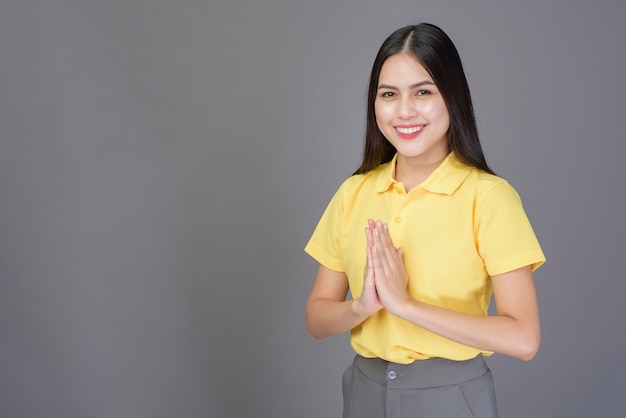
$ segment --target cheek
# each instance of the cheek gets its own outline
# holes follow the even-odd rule
[[[393,115],[393,111],[392,107],[383,103],[376,101],[374,104],[374,109],[375,113],[376,121],[379,126],[384,124],[392,119]]]
[[[445,103],[441,102],[442,103],[433,103],[429,104],[427,112],[429,118],[431,122],[437,121],[442,124],[449,126],[450,122],[449,119],[449,115]]]

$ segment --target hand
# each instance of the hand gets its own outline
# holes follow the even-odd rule
[[[387,311],[398,316],[399,311],[408,302],[413,301],[407,290],[408,276],[402,257],[402,249],[394,246],[389,233],[388,225],[378,221],[369,220],[369,233],[372,237],[373,245],[371,248],[372,260],[377,294],[382,304]]]
[[[364,278],[363,289],[360,297],[358,300],[359,305],[358,310],[362,313],[368,316],[380,310],[383,306],[378,296],[376,288],[374,272],[373,249],[374,242],[371,230],[369,226],[365,231],[368,243],[366,247],[366,251],[367,259],[364,274]]]

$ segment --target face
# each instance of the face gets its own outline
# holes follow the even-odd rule
[[[448,153],[447,137],[450,121],[446,105],[438,89],[429,73],[415,58],[408,54],[400,53],[389,57],[384,63],[381,69],[374,107],[378,128],[398,152],[398,165],[402,160],[420,164],[431,164],[442,161]]]

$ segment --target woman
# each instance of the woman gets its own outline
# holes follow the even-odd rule
[[[458,53],[449,37],[438,27],[425,23],[396,30],[382,45],[374,63],[369,84],[365,148],[362,164],[340,187],[326,209],[305,249],[320,265],[306,307],[308,331],[318,339],[351,331],[350,343],[357,355],[343,376],[344,418],[391,417],[497,417],[492,377],[482,357],[496,352],[527,360],[533,359],[540,342],[540,321],[532,272],[546,261],[517,194],[506,181],[494,175],[485,160],[478,137],[469,90]],[[498,315],[488,316],[488,304],[493,293]],[[346,299],[349,290],[353,298]]]

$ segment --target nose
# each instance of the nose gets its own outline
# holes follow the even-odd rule
[[[414,117],[418,114],[416,106],[411,97],[404,97],[399,100],[397,110],[397,116],[402,119],[410,119]]]

